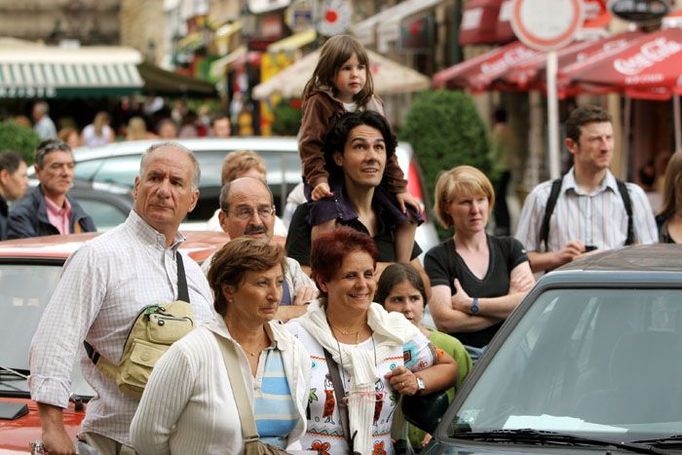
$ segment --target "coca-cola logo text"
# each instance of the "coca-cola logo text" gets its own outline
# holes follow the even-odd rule
[[[505,53],[498,59],[494,61],[482,64],[480,69],[482,74],[495,73],[501,73],[514,66],[521,61],[537,55],[537,52],[524,47],[519,47]]]
[[[627,58],[615,59],[613,65],[615,70],[622,74],[629,76],[633,76],[638,74],[657,63],[662,61],[682,51],[682,44],[676,41],[670,40],[664,37],[660,37],[641,46],[640,51],[636,54]]]

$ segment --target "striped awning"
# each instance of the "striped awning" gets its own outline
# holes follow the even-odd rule
[[[37,45],[18,48],[0,47],[0,98],[44,98],[67,97],[103,97],[134,94],[140,92],[144,84],[136,65],[142,61],[140,53],[132,49],[117,47],[94,47],[66,49]]]

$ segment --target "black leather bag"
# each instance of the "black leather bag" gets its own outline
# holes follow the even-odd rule
[[[449,405],[449,400],[447,392],[443,391],[424,395],[403,396],[401,400],[402,404],[402,410],[406,420],[413,425],[432,435],[438,425]]]

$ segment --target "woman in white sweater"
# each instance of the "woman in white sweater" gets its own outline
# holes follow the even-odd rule
[[[309,392],[310,358],[300,342],[273,320],[281,297],[285,254],[281,246],[261,240],[238,238],[227,243],[214,257],[207,277],[216,297],[214,305],[217,313],[214,321],[195,330],[174,344],[155,366],[131,426],[131,436],[134,447],[141,454],[240,454],[244,448],[238,405],[223,359],[220,343],[232,344],[236,350],[246,391],[261,441],[287,450],[301,449],[299,440],[306,430],[305,410]]]

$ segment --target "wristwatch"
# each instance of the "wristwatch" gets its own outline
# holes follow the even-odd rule
[[[426,387],[425,388],[425,384],[422,378],[418,376],[414,376],[416,377],[417,385],[418,390],[417,391],[418,394],[424,391]]]
[[[470,313],[474,315],[478,313],[479,312],[478,297],[473,297],[472,304],[471,303]]]

